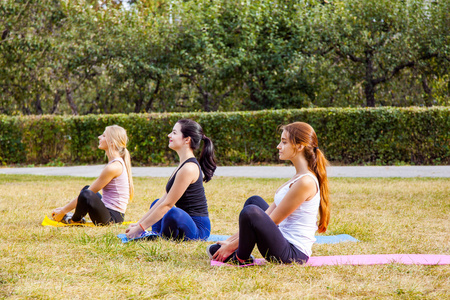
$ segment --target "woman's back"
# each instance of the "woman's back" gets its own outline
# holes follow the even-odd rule
[[[123,159],[119,157],[109,162],[109,164],[117,161],[122,164],[122,173],[117,177],[112,179],[103,189],[103,195],[102,200],[107,208],[118,211],[122,213],[125,213],[130,197],[130,191],[127,170],[124,163]]]
[[[184,193],[176,203],[176,207],[182,209],[190,215],[193,216],[208,216],[208,209],[203,182],[203,177],[201,169],[199,164],[196,158],[193,157],[186,160],[169,180],[166,186],[166,192],[169,192],[175,180],[177,174],[180,169],[187,163],[195,163],[199,168],[199,175],[197,179],[194,183],[190,184]]]

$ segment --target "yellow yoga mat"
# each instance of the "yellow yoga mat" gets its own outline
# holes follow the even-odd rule
[[[88,222],[84,224],[67,224],[60,222],[58,222],[47,217],[49,216],[45,215],[44,219],[41,224],[43,226],[63,227],[68,226],[79,226],[96,227],[92,222]],[[134,223],[132,222],[123,222],[122,224],[124,225]]]

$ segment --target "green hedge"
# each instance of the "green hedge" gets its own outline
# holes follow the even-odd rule
[[[450,108],[443,107],[425,108],[384,108],[342,108],[256,111],[258,112],[137,114],[124,115],[52,116],[12,117],[0,116],[0,161],[3,165],[19,163],[34,164],[45,164],[51,162],[76,163],[105,163],[104,152],[97,149],[98,142],[97,138],[108,125],[117,124],[127,129],[130,139],[129,147],[134,165],[146,165],[167,164],[174,161],[176,154],[167,147],[168,141],[167,135],[179,118],[193,118],[201,124],[206,134],[212,138],[216,147],[218,162],[222,165],[263,162],[270,163],[278,162],[276,146],[279,139],[278,125],[296,121],[309,122],[315,129],[319,138],[319,146],[330,160],[348,164],[379,164],[386,165],[402,163],[415,164],[450,164]]]

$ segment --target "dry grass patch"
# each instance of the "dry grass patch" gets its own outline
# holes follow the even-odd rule
[[[127,227],[122,225],[94,228],[56,228],[39,226],[44,216],[76,195],[83,185],[90,183],[93,179],[62,177],[0,175],[0,242],[0,298],[22,299],[27,298],[84,298],[107,299],[163,298],[290,299],[306,298],[317,299],[335,299],[416,298],[439,299],[450,298],[450,266],[408,266],[402,265],[305,267],[270,264],[261,267],[245,268],[211,268],[205,252],[206,242],[178,243],[164,240],[123,244],[115,237]],[[343,243],[332,245],[314,245],[313,255],[330,255],[392,253],[450,254],[450,181],[446,179],[342,179],[331,178],[331,187],[333,207],[331,223],[327,234],[349,234],[359,239],[360,243]],[[275,190],[284,181],[277,179],[214,178],[206,188],[214,234],[230,234],[237,230],[238,213],[247,197],[257,194],[271,202]],[[135,178],[136,197],[127,210],[126,220],[137,220],[149,206],[163,191],[167,179]],[[256,249],[254,253],[261,257]]]

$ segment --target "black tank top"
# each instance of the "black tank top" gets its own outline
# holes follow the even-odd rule
[[[189,185],[185,192],[181,197],[176,203],[176,207],[180,208],[186,212],[191,216],[208,216],[208,211],[207,202],[203,185],[203,175],[199,164],[195,157],[193,157],[186,160],[175,173],[172,177],[168,182],[166,186],[166,191],[168,194],[175,180],[175,178],[179,170],[183,167],[185,163],[190,162],[196,163],[199,168],[199,176],[196,182]]]

